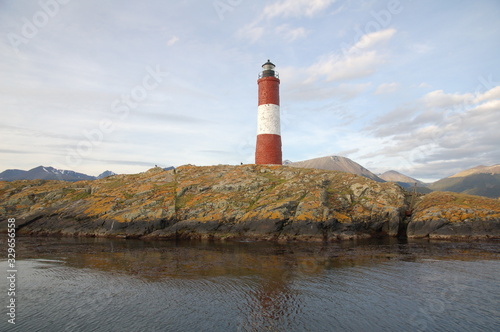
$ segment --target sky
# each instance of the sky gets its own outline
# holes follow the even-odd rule
[[[356,1],[342,0],[206,0],[97,1],[65,0],[16,1],[5,0],[0,3],[0,169],[29,169],[41,165],[96,175],[106,170],[122,173],[139,173],[155,166],[206,165],[253,163],[257,128],[257,79],[263,63],[270,59],[275,65],[280,77],[281,134],[284,160],[298,161],[332,155],[350,158],[375,173],[395,170],[423,181],[433,181],[479,165],[500,164],[500,2],[496,0],[461,1],[407,0]]]

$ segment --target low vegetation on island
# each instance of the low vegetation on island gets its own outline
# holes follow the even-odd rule
[[[128,175],[114,175],[99,180],[71,182],[47,180],[24,180],[0,183],[0,223],[6,223],[8,218],[16,217],[19,234],[77,236],[102,236],[136,238],[161,238],[170,239],[189,238],[222,239],[248,238],[270,240],[289,240],[326,241],[386,236],[430,237],[439,238],[500,238],[500,201],[476,196],[441,192],[415,197],[396,183],[374,181],[364,177],[344,172],[279,166],[244,165],[240,166],[212,166],[200,167],[187,165],[171,170],[153,168],[144,173]]]

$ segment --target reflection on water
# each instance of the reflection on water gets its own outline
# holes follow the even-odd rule
[[[500,323],[498,307],[499,300],[498,271],[500,266],[498,242],[470,243],[384,240],[325,244],[298,244],[198,242],[148,242],[136,240],[29,238],[18,238],[18,330],[65,331],[342,331],[369,331],[400,330],[404,331],[469,330],[495,331]],[[6,280],[0,280],[0,289],[6,290]],[[9,327],[4,319],[0,324],[0,328]],[[7,271],[6,263],[3,259],[0,268]]]

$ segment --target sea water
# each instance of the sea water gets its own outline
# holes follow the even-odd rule
[[[500,247],[498,242],[444,242],[383,240],[357,241],[318,244],[300,243],[285,244],[250,242],[145,241],[129,240],[19,237],[17,241],[16,318],[15,325],[8,323],[7,292],[9,286],[7,278],[0,278],[0,290],[3,300],[0,331],[15,331],[500,331]],[[0,261],[0,271],[7,276],[7,257]]]

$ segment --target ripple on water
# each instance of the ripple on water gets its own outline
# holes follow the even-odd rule
[[[333,254],[312,249],[304,251],[294,248],[247,249],[239,247],[166,247],[149,248],[141,243],[141,249],[113,247],[113,253],[90,248],[72,249],[74,254],[65,259],[53,259],[48,255],[35,259],[19,260],[19,324],[15,327],[20,331],[123,331],[127,330],[170,331],[325,331],[337,330],[348,331],[419,330],[469,330],[478,328],[483,331],[494,331],[499,323],[498,303],[500,302],[498,284],[499,260],[470,260],[436,259],[426,256],[421,259],[407,248],[417,259],[410,261],[379,258],[392,252],[390,247],[384,246],[382,255],[377,255],[362,248],[349,250],[348,255],[355,258],[346,265],[342,250],[337,248]],[[0,279],[0,288],[5,289],[6,281]],[[6,270],[6,261],[1,261],[0,268]],[[355,252],[359,252],[364,256],[357,260]],[[377,251],[377,246],[371,246],[369,251]],[[365,257],[376,257],[372,262]]]

